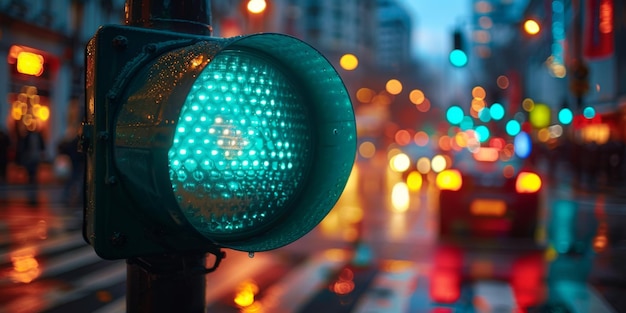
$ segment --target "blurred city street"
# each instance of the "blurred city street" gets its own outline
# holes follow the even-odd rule
[[[626,219],[623,209],[626,199],[617,193],[592,194],[573,190],[565,181],[545,189],[545,219],[536,241],[503,241],[495,245],[482,246],[476,242],[467,242],[456,245],[437,240],[435,189],[426,182],[419,191],[410,191],[406,204],[393,199],[390,192],[399,181],[398,175],[384,170],[379,162],[359,162],[342,197],[329,216],[311,233],[295,243],[274,251],[257,253],[251,258],[248,253],[226,250],[227,256],[216,272],[207,275],[207,312],[431,312],[437,308],[469,312],[513,312],[522,307],[529,312],[620,312],[626,309],[626,303],[621,295],[626,291],[626,272],[622,265],[626,258],[626,235],[621,227]],[[0,237],[2,241],[0,257],[0,312],[123,312],[125,307],[126,265],[124,261],[106,261],[99,258],[81,237],[82,207],[65,205],[62,196],[62,186],[52,180],[35,187],[24,184],[14,184],[0,188],[2,207]],[[453,264],[442,272],[442,264]]]

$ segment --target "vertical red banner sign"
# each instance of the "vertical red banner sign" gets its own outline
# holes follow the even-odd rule
[[[600,58],[610,56],[614,51],[614,0],[585,0],[584,39],[584,45],[583,52],[585,57],[590,58]]]

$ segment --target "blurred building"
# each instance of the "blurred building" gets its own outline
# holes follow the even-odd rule
[[[65,135],[76,133],[82,120],[84,73],[84,47],[100,25],[124,23],[124,0],[99,1],[95,0],[0,0],[0,58],[7,61],[0,62],[0,94],[3,100],[0,109],[0,128],[8,129],[15,143],[26,129],[42,132],[47,144],[47,150],[50,157],[54,155],[56,145]],[[410,15],[395,0],[266,0],[267,7],[259,13],[251,13],[247,8],[248,0],[211,0],[214,35],[224,37],[257,32],[277,32],[291,34],[304,40],[321,51],[339,69],[339,58],[348,52],[358,56],[359,64],[357,70],[340,72],[352,93],[359,86],[373,80],[384,81],[403,72],[412,74],[411,67],[410,41],[412,28]]]
[[[566,135],[570,135],[576,140],[605,142],[611,138],[626,141],[626,132],[624,128],[626,96],[626,85],[622,76],[626,75],[626,47],[622,39],[626,37],[626,24],[615,12],[623,12],[626,7],[623,1],[607,0],[585,0],[577,1],[555,0],[519,0],[511,1],[489,0],[473,0],[473,12],[472,22],[464,31],[470,47],[470,66],[477,85],[484,85],[490,102],[501,101],[508,107],[510,116],[520,111],[527,117],[532,106],[524,107],[523,103],[526,99],[549,106],[551,125],[559,124],[558,113],[563,108],[569,108],[574,112],[575,118],[572,124],[563,125]],[[538,22],[540,29],[537,34],[531,34],[524,29],[524,23],[528,18]],[[500,77],[506,78],[506,85],[500,85]],[[542,130],[534,129],[536,135]],[[587,107],[587,116],[582,115]],[[549,140],[545,136],[542,141]]]
[[[412,62],[410,53],[411,18],[407,11],[394,0],[347,0],[343,1],[323,0],[279,0],[267,1],[267,8],[261,13],[251,13],[245,8],[246,1],[213,0],[212,5],[215,34],[219,36],[230,36],[261,31],[286,33],[306,41],[321,51],[333,64],[338,65],[339,57],[346,53],[355,53],[359,59],[359,66],[380,71],[399,71]]]
[[[99,26],[108,23],[120,23],[123,17],[124,0],[107,1],[85,0],[80,1],[68,0],[45,1],[39,0],[0,0],[0,61],[0,100],[0,128],[7,129],[11,135],[13,144],[17,142],[21,134],[28,130],[41,132],[45,138],[48,154],[52,157],[56,144],[67,134],[76,133],[82,120],[84,63],[84,48]]]

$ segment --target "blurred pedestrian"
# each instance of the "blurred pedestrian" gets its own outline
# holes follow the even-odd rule
[[[84,170],[85,164],[84,154],[78,151],[79,136],[75,134],[76,135],[68,135],[58,144],[57,151],[59,155],[67,156],[70,161],[70,173],[64,182],[64,186],[63,195],[68,205],[78,205],[82,203],[82,192],[81,188],[83,183]]]
[[[0,129],[0,184],[5,184],[7,181],[7,175],[8,159],[9,149],[11,145],[11,141],[8,133],[4,129]]]
[[[38,131],[27,131],[24,137],[20,142],[20,163],[26,168],[28,176],[28,183],[34,186],[37,182],[37,175],[40,163],[45,159],[45,143],[42,134]]]

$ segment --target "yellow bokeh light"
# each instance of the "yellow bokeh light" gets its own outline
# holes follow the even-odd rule
[[[266,1],[262,0],[250,0],[247,5],[247,7],[248,11],[252,13],[257,14],[264,12],[267,6],[267,5]]]
[[[404,172],[409,168],[411,163],[410,159],[407,155],[403,153],[399,153],[399,154],[393,156],[390,160],[390,161],[389,165],[392,170],[396,172]]]
[[[22,51],[17,56],[17,71],[22,74],[34,76],[39,76],[43,73],[44,57],[41,55],[34,53]]]
[[[432,169],[435,173],[439,173],[447,168],[447,162],[445,157],[441,155],[437,155],[435,156],[434,156],[431,162],[431,165]]]
[[[534,109],[535,104],[533,100],[529,98],[525,98],[522,102],[522,106],[525,111],[530,112]]]
[[[423,184],[423,179],[422,174],[416,171],[413,171],[407,175],[407,184],[408,188],[412,191],[417,191],[421,189]]]
[[[524,22],[524,29],[526,32],[527,33],[531,35],[535,35],[539,33],[540,31],[540,26],[538,22],[532,19],[529,19]]]
[[[356,96],[357,100],[361,102],[362,103],[370,103],[376,94],[372,89],[366,88],[361,88],[357,90]]]
[[[551,112],[550,107],[544,104],[540,103],[536,103],[533,108],[528,114],[528,118],[531,124],[536,128],[544,128],[550,125],[551,116]]]
[[[516,191],[519,193],[532,193],[538,191],[541,187],[542,182],[539,176],[535,173],[525,172],[521,172],[518,176],[516,183]]]
[[[482,99],[476,99],[476,98],[471,101],[471,109],[476,112],[480,112],[481,110],[485,108],[486,105],[484,100]]]
[[[395,79],[390,79],[386,84],[386,90],[389,94],[396,95],[400,94],[401,93],[403,88],[402,84],[399,80]]]
[[[257,284],[253,282],[249,281],[245,281],[241,283],[237,289],[237,292],[235,296],[234,301],[239,307],[245,307],[249,306],[253,304],[255,300],[255,295],[259,292],[259,288]]]
[[[46,106],[37,105],[33,106],[33,113],[35,116],[37,118],[42,121],[46,121],[49,119],[50,115],[50,111],[48,107]],[[36,106],[36,110],[35,108]]]
[[[409,190],[408,185],[402,182],[398,182],[393,186],[392,191],[391,199],[393,210],[396,212],[405,212],[409,209],[410,199]]]
[[[421,90],[415,89],[410,92],[409,97],[410,101],[414,104],[419,105],[423,103],[425,99],[425,95],[424,94]]]
[[[35,253],[34,249],[30,248],[25,248],[25,249],[16,251],[12,253],[10,257],[13,268],[10,274],[11,279],[15,282],[25,283],[29,283],[41,275],[41,269],[37,260],[35,257]]]
[[[461,173],[457,170],[453,169],[447,169],[437,174],[436,179],[436,185],[442,190],[451,190],[458,191],[462,186],[462,177]]]
[[[352,70],[356,69],[358,66],[358,58],[353,54],[344,54],[340,59],[340,65],[343,69],[351,71]]]

